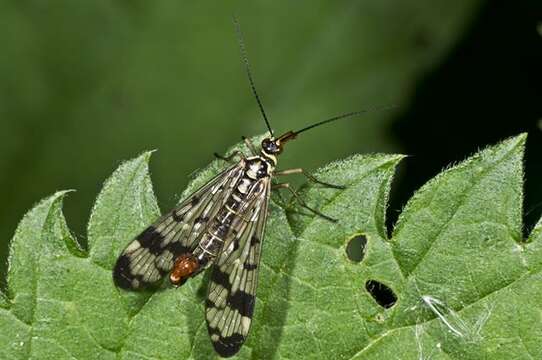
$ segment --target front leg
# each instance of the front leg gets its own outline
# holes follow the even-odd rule
[[[296,191],[291,188],[289,183],[281,183],[277,184],[273,184],[272,189],[285,189],[289,191],[299,204],[302,207],[310,211],[316,215],[321,217],[329,221],[333,222],[337,222],[338,220],[328,216],[313,208],[309,207],[306,203]]]
[[[326,187],[338,189],[345,189],[346,187],[341,185],[337,185],[324,182],[317,179],[312,175],[306,172],[305,171],[304,169],[300,168],[294,168],[296,169],[291,169],[280,171],[276,171],[275,174],[277,176],[282,176],[296,174],[301,174],[306,177],[309,181],[320,184]]]

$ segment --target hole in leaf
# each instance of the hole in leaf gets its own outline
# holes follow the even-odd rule
[[[365,285],[366,289],[376,302],[381,306],[387,309],[392,307],[397,301],[397,297],[391,288],[375,280],[368,280]]]
[[[364,234],[359,234],[352,238],[348,243],[346,248],[346,252],[348,259],[354,262],[361,262],[365,255],[365,249],[367,242],[367,238]]]

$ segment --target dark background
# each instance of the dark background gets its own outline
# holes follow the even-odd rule
[[[256,82],[275,131],[295,129],[338,113],[388,104],[398,105],[396,109],[336,123],[307,133],[289,146],[280,163],[286,168],[300,166],[311,169],[353,153],[396,152],[412,155],[403,161],[393,187],[388,221],[391,225],[412,193],[450,163],[455,163],[483,147],[522,132],[528,132],[526,163],[525,233],[539,220],[542,208],[542,4],[538,1],[415,0],[405,3],[389,1],[314,1],[220,4],[214,2],[74,1],[44,2],[33,1],[5,1],[0,4],[0,20],[4,25],[0,37],[0,118],[3,124],[0,137],[0,273],[4,273],[9,241],[21,217],[35,202],[59,189],[75,188],[64,205],[68,224],[83,244],[89,211],[102,183],[121,162],[149,149],[159,149],[151,162],[152,175],[162,210],[173,206],[192,173],[212,160],[213,151],[222,151],[245,135],[262,134],[265,130],[241,66],[231,16],[235,12],[240,18]]]
[[[439,68],[420,81],[408,112],[396,119],[390,128],[404,153],[416,155],[406,159],[401,180],[397,182],[394,196],[391,200],[391,209],[400,209],[414,190],[420,187],[425,181],[439,172],[445,164],[459,161],[477,149],[522,132],[528,133],[525,167],[526,184],[524,210],[526,216],[525,231],[526,237],[539,219],[542,212],[542,103],[542,2],[532,1],[491,1],[484,5],[462,40],[453,50]],[[538,32],[532,30],[538,27]]]

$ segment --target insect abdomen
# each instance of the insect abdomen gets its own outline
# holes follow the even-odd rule
[[[191,254],[185,254],[177,258],[175,262],[172,270],[170,274],[170,279],[171,283],[177,286],[181,285],[191,276],[199,270],[200,264],[198,260]]]
[[[199,243],[197,248],[193,251],[202,268],[211,263],[218,255],[223,247],[226,240],[230,234],[232,227],[236,227],[241,222],[246,222],[247,220],[241,212],[242,205],[251,189],[256,181],[245,176],[239,181],[236,189],[228,199],[211,224]]]

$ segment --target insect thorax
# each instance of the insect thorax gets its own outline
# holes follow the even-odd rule
[[[270,177],[275,169],[276,159],[273,155],[269,155],[262,151],[260,156],[256,156],[245,159],[245,172],[244,176],[249,179],[256,181],[262,178]]]

